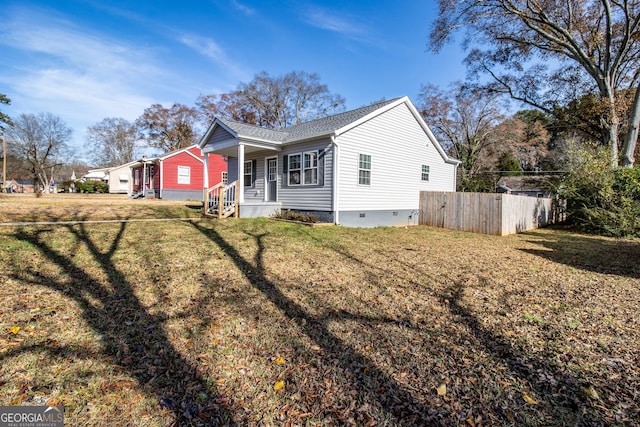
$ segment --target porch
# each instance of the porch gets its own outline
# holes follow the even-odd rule
[[[226,218],[231,216],[249,218],[271,216],[281,210],[283,204],[279,202],[240,202],[240,188],[238,180],[227,185],[220,183],[214,186],[204,190],[204,206],[203,213],[205,216],[217,218]]]

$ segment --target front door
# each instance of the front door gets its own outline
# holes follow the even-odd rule
[[[274,202],[277,201],[277,158],[268,158],[267,161],[267,196],[266,200]]]

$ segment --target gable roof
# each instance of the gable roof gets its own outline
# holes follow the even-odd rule
[[[215,119],[199,143],[199,148],[204,148],[217,127],[221,127],[236,139],[266,143],[274,145],[285,145],[330,136],[338,136],[368,120],[385,112],[401,104],[405,104],[424,131],[429,140],[447,163],[460,164],[459,160],[451,158],[447,155],[408,97],[403,97],[380,101],[376,103],[356,109],[295,125],[279,130],[268,129],[256,126],[219,118]]]
[[[193,154],[190,150],[194,148],[199,148],[198,145],[194,144],[187,147],[169,152],[163,154],[159,156],[152,160],[164,160],[171,157],[178,155],[184,152],[189,155],[193,157],[201,162],[203,162],[203,160],[197,156]]]
[[[211,135],[216,125],[221,126],[236,138],[241,138],[283,144],[292,143],[324,136],[330,135],[338,130],[355,122],[387,105],[388,105],[402,98],[394,98],[396,99],[383,101],[360,108],[298,124],[279,130],[270,129],[220,118],[216,118],[201,141],[200,146],[202,148]]]

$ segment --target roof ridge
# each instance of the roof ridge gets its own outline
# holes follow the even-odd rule
[[[302,122],[285,128],[285,129],[289,129],[295,127],[314,123],[314,122],[326,120],[330,120],[333,118],[343,115],[352,115],[362,110],[369,109],[375,110],[383,106],[396,101],[403,97],[398,97],[390,100],[382,100],[350,110],[344,111],[327,116],[317,118],[306,122]]]

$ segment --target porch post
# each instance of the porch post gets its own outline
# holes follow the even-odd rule
[[[244,144],[238,144],[238,178],[239,194],[238,203],[244,203]]]
[[[206,153],[203,153],[204,161],[203,182],[203,204],[206,204],[206,192],[209,187],[208,162],[209,153],[204,152]]]

